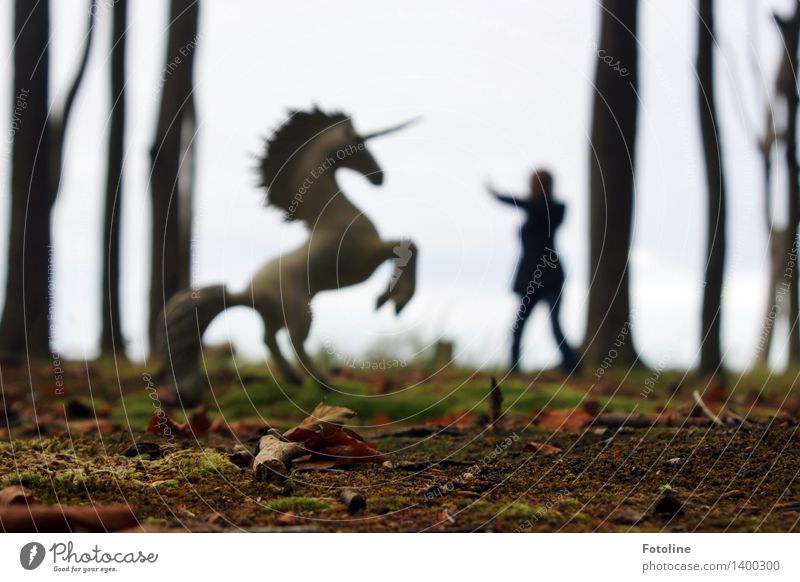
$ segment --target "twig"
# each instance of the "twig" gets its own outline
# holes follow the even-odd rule
[[[489,424],[489,430],[497,430],[498,426],[498,423],[502,416],[502,403],[503,399],[501,391],[494,376],[491,379],[491,386],[489,394],[488,412]]]
[[[694,390],[693,395],[696,404],[707,417],[713,421],[716,425],[721,426],[725,426],[723,421],[714,413],[712,412],[704,402],[698,391],[699,390]]]
[[[257,480],[268,481],[285,479],[290,471],[290,463],[292,459],[308,454],[306,450],[296,443],[284,442],[274,435],[270,434],[262,437],[259,443],[259,450],[253,462],[254,475]]]

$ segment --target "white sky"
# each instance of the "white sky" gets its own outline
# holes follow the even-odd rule
[[[557,242],[570,277],[562,314],[568,337],[577,344],[582,338],[586,307],[589,130],[600,6],[595,1],[481,2],[281,2],[203,0],[196,73],[200,133],[196,200],[194,278],[199,284],[221,282],[240,288],[260,264],[305,239],[303,226],[283,224],[278,211],[263,208],[251,168],[262,137],[282,120],[286,107],[340,108],[353,115],[357,128],[367,131],[422,114],[423,124],[369,145],[386,172],[385,186],[377,189],[355,174],[338,174],[344,190],[389,236],[410,235],[421,248],[418,294],[401,317],[371,308],[390,275],[386,266],[361,286],[317,297],[311,343],[358,357],[376,345],[412,348],[443,338],[455,340],[459,360],[476,364],[505,362],[516,303],[509,289],[518,250],[519,215],[487,197],[482,186],[488,179],[503,189],[524,191],[530,169],[543,164],[554,170],[558,195],[570,206]],[[704,241],[705,195],[693,66],[696,30],[695,2],[643,0],[641,12],[641,106],[633,264],[634,333],[643,356],[652,364],[691,366],[697,353]],[[751,123],[761,129],[764,91],[771,89],[780,49],[770,15],[771,5],[786,13],[791,1],[717,1],[719,41],[717,80],[729,194],[729,253],[723,327],[727,363],[738,368],[748,365],[758,341],[765,296],[768,259],[759,162]],[[99,333],[101,226],[108,105],[107,49],[110,39],[110,10],[101,2],[95,48],[68,135],[64,187],[53,218],[56,259],[56,341],[58,350],[75,358],[94,357]],[[128,116],[123,214],[123,331],[134,357],[143,356],[149,248],[148,150],[154,133],[159,81],[164,66],[166,3],[132,2],[130,19]],[[88,1],[53,1],[52,87],[54,107],[59,109],[79,55]],[[214,322],[207,337],[210,342],[232,339],[244,356],[259,358],[265,354],[259,317],[242,307]],[[527,330],[525,362],[532,367],[559,362],[543,307]],[[6,58],[0,64],[0,111],[11,112],[11,2],[1,6],[0,46]],[[0,224],[8,224],[8,187],[1,188]],[[775,361],[782,361],[785,327],[780,325]],[[9,183],[8,158],[1,156],[0,183]],[[0,235],[0,263],[6,262],[6,234]],[[758,80],[751,59],[762,66]]]

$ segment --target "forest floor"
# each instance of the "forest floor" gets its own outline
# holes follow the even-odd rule
[[[262,366],[237,368],[223,358],[209,367],[211,386],[205,410],[185,412],[168,408],[157,399],[153,377],[134,363],[60,363],[60,375],[49,364],[37,369],[3,367],[0,412],[0,489],[20,486],[28,503],[91,508],[125,503],[145,531],[493,531],[504,532],[671,531],[800,532],[800,442],[798,424],[800,394],[789,376],[752,375],[729,377],[725,385],[676,373],[641,370],[625,375],[566,379],[554,372],[500,378],[504,416],[493,428],[487,422],[490,374],[448,368],[428,380],[421,370],[359,371],[346,368],[337,375],[342,392],[323,394],[313,385],[290,389],[277,383]],[[347,426],[377,447],[381,456],[358,463],[304,463],[293,470],[287,480],[256,481],[251,466],[256,445],[270,427],[283,431],[299,424],[323,398],[327,404],[348,407],[358,414]],[[178,422],[193,418],[185,427],[166,435],[146,431],[153,413]],[[366,508],[351,514],[338,497],[344,487],[357,489],[366,498]],[[3,519],[3,495],[0,491],[0,523]],[[13,529],[7,518],[0,529]]]

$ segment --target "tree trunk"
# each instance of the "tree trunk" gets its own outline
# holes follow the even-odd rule
[[[798,107],[797,78],[798,68],[797,63],[798,41],[800,37],[800,3],[795,3],[795,12],[790,20],[784,20],[776,15],[775,19],[781,32],[785,53],[784,58],[788,59],[791,74],[780,83],[780,91],[786,102],[787,109],[786,144],[785,152],[786,156],[788,191],[787,246],[784,257],[784,266],[786,278],[784,282],[789,296],[789,309],[788,313],[790,329],[789,346],[789,363],[794,364],[800,363],[800,330],[798,324],[800,309],[798,293],[797,228],[800,221],[800,169],[797,158],[797,127]]]
[[[708,202],[707,215],[707,248],[701,324],[701,359],[699,368],[700,374],[718,374],[722,372],[721,325],[721,307],[726,247],[726,199],[723,164],[721,156],[720,131],[716,111],[713,72],[714,33],[713,0],[699,0],[698,40],[697,57],[698,101],[706,174]]]
[[[124,342],[121,332],[120,321],[120,222],[123,169],[125,125],[125,74],[127,14],[127,0],[117,0],[113,7],[113,20],[112,43],[110,55],[110,84],[112,104],[108,147],[103,244],[102,311],[101,353],[124,353]]]
[[[49,101],[48,90],[49,48],[49,4],[48,0],[32,3],[26,0],[16,0],[14,6],[14,33],[16,41],[14,49],[13,100],[14,104],[10,226],[6,296],[0,326],[0,356],[4,359],[22,359],[49,355],[50,324],[48,287],[52,276],[50,225],[52,192],[50,146],[50,131],[47,121]]]
[[[629,366],[638,360],[631,333],[628,261],[631,242],[631,230],[634,207],[635,145],[638,113],[638,47],[637,32],[638,2],[634,0],[603,0],[601,16],[600,55],[609,56],[620,66],[611,66],[602,58],[597,59],[591,142],[590,195],[590,289],[586,335],[584,342],[584,362],[591,367],[610,359],[614,365]]]
[[[151,150],[152,169],[151,176],[152,218],[151,279],[149,310],[149,337],[153,346],[157,318],[167,301],[190,277],[190,262],[188,245],[192,237],[184,230],[181,234],[181,222],[185,225],[191,220],[182,220],[181,197],[185,201],[189,196],[181,184],[181,161],[187,145],[185,139],[187,118],[193,121],[193,64],[197,41],[199,2],[195,0],[170,0],[170,23],[163,79],[161,102],[155,141]]]

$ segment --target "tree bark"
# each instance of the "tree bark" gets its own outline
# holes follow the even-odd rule
[[[149,334],[151,346],[154,345],[157,318],[168,300],[190,279],[190,234],[185,231],[190,223],[181,207],[190,195],[181,184],[181,162],[187,147],[187,121],[193,123],[193,65],[197,42],[199,4],[198,0],[170,0],[170,23],[163,79],[161,102],[155,140],[151,150],[152,170],[151,174],[152,220],[151,277],[149,307]]]
[[[32,3],[25,0],[16,0],[14,6],[14,31],[16,42],[14,49],[13,100],[14,106],[11,191],[11,204],[6,295],[0,326],[0,357],[7,360],[49,356],[50,319],[48,287],[52,277],[50,225],[52,190],[50,159],[51,135],[47,120],[49,103],[48,82],[49,58],[49,2],[45,1]]]
[[[718,374],[722,372],[721,321],[721,308],[726,248],[726,196],[719,124],[715,104],[715,86],[713,78],[714,29],[713,0],[699,0],[698,41],[697,57],[698,101],[704,158],[706,166],[707,197],[707,237],[706,260],[701,321],[701,357],[699,369],[701,374]]]
[[[780,93],[786,99],[787,113],[786,142],[785,150],[787,171],[788,195],[787,248],[783,259],[786,278],[785,284],[789,298],[789,309],[788,313],[790,329],[789,346],[789,360],[791,364],[800,364],[800,330],[798,324],[798,315],[800,315],[800,304],[798,294],[797,233],[797,228],[800,221],[800,168],[797,157],[797,124],[799,99],[797,89],[797,80],[798,66],[797,62],[798,42],[800,38],[800,3],[795,3],[795,12],[791,19],[786,20],[776,15],[775,19],[781,32],[785,53],[784,58],[788,59],[791,74],[781,82]]]
[[[591,139],[590,196],[590,288],[586,334],[584,342],[584,362],[591,367],[609,359],[615,365],[627,366],[636,363],[638,359],[631,334],[628,260],[630,251],[634,200],[635,148],[638,112],[638,41],[637,36],[638,0],[602,0],[601,29],[595,80],[595,90]],[[604,57],[611,57],[619,66],[609,65]]]
[[[103,244],[102,307],[101,353],[116,353],[120,350],[124,355],[124,343],[120,325],[120,223],[125,127],[126,112],[125,108],[127,0],[117,0],[113,7],[112,47],[110,53],[110,88],[112,105],[110,119],[106,184]]]

